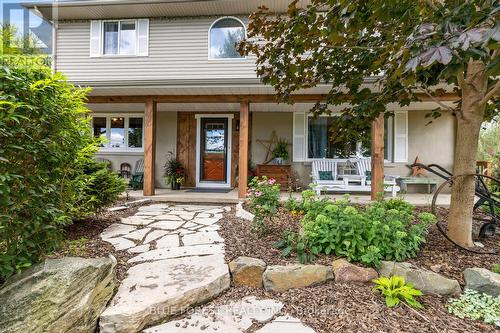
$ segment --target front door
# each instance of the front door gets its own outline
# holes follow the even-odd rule
[[[199,171],[198,175],[199,179],[198,186],[215,187],[228,185],[228,157],[230,156],[228,153],[228,118],[204,117],[200,119],[199,134],[200,141],[199,144]]]

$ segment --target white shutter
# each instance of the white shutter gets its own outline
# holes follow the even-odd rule
[[[137,46],[137,55],[140,56],[148,56],[149,50],[149,19],[138,19],[137,22],[137,27],[138,25],[137,32],[138,39]]]
[[[305,132],[307,116],[305,112],[294,112],[293,115],[293,162],[303,162],[306,157],[306,130]]]
[[[394,162],[401,162],[408,163],[408,116],[407,111],[395,111],[394,114]]]
[[[101,21],[97,20],[92,20],[90,23],[90,57],[97,57],[101,56],[101,44],[102,46],[101,37],[102,33],[101,32]]]

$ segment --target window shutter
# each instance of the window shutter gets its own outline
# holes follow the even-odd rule
[[[102,45],[101,38],[101,21],[97,20],[92,20],[90,23],[90,57],[97,57],[101,56],[101,43]]]
[[[137,28],[138,33],[137,54],[139,56],[148,56],[149,50],[149,19],[138,19],[137,22],[138,30]]]
[[[394,114],[394,162],[408,162],[408,116],[407,111],[395,111]]]
[[[306,122],[307,116],[305,112],[294,112],[293,115],[293,162],[301,162],[305,160],[306,154],[306,146],[305,148],[306,141],[305,139],[306,135],[305,130],[306,126]]]

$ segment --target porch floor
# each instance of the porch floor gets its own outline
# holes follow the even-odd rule
[[[207,193],[187,192],[187,190],[181,190],[175,191],[168,189],[156,189],[154,196],[144,197],[142,190],[130,190],[128,193],[130,198],[138,199],[145,198],[149,198],[154,201],[167,202],[192,203],[201,203],[234,204],[239,202],[238,195],[238,190],[234,189],[226,193]],[[410,203],[417,206],[430,206],[432,201],[433,194],[419,193],[407,193],[400,196]],[[353,203],[366,203],[370,202],[370,194],[351,193],[350,198]],[[449,206],[451,194],[441,194],[438,198],[438,204],[441,206]],[[344,194],[337,194],[332,194],[322,195],[322,197],[327,197],[333,199],[337,199],[342,198]],[[284,202],[288,197],[288,192],[281,192],[281,198]],[[294,197],[299,198],[301,193],[293,193]],[[391,195],[386,195],[387,199]]]

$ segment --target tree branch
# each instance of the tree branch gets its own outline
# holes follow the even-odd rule
[[[464,90],[465,82],[464,76],[464,72],[462,71],[460,71],[457,76],[457,79],[459,87],[463,90]]]
[[[435,102],[440,106],[450,112],[455,113],[456,111],[456,110],[445,104],[438,99],[430,93],[427,89],[420,87],[416,88],[422,91],[427,95]]]
[[[490,91],[486,93],[482,100],[480,101],[480,105],[484,105],[492,98],[500,96],[500,80],[498,81],[497,81],[494,87],[490,89]]]

